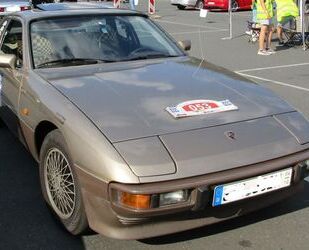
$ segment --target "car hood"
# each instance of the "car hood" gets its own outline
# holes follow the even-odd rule
[[[295,110],[270,91],[234,73],[195,58],[182,57],[174,59],[164,60],[160,59],[95,65],[36,70],[37,73],[55,87],[82,111],[102,132],[112,142],[117,142],[157,135],[163,135],[177,132],[210,127],[254,119]],[[239,108],[238,110],[176,119],[165,110],[168,107],[174,106],[182,102],[197,99],[204,99],[221,101],[227,99]]]
[[[250,165],[275,159],[308,149],[309,137],[309,123],[302,115],[297,112],[292,112],[268,117],[218,126],[187,131],[127,141],[114,143],[115,147],[129,165],[135,175],[139,176],[141,182],[163,181],[173,179],[178,179],[207,174]]]

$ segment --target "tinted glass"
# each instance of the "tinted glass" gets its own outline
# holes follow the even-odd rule
[[[5,3],[3,2],[8,3],[12,3],[13,4],[17,2],[30,2],[26,0],[0,0],[0,3]]]
[[[146,59],[160,57],[170,57],[183,55],[183,53],[170,38],[165,35],[159,28],[146,18],[139,16],[119,16],[113,15],[105,16],[101,15],[99,16],[85,16],[58,18],[36,21],[31,24],[31,39],[34,67],[38,68],[45,67],[51,67],[68,66],[84,64]]]

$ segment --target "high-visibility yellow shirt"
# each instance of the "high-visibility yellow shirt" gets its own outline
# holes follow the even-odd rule
[[[271,0],[264,0],[265,5],[266,9],[267,12],[264,11],[261,5],[261,4],[260,0],[257,0],[257,20],[264,20],[268,19],[268,15],[271,19],[274,15],[273,8],[273,1]]]
[[[278,22],[281,22],[284,17],[292,16],[295,17],[299,16],[299,10],[296,4],[293,0],[276,0],[277,12],[277,18]]]

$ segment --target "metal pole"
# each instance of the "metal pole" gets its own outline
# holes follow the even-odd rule
[[[229,21],[230,35],[230,39],[232,39],[232,0],[229,0]]]
[[[304,0],[300,0],[300,21],[301,25],[302,39],[303,50],[306,50],[305,37],[305,24],[304,20],[305,8],[305,2]]]
[[[229,0],[228,5],[229,21],[229,37],[225,37],[221,39],[223,40],[232,39],[232,0]]]

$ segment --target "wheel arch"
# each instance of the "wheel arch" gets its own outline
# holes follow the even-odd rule
[[[41,148],[44,140],[47,134],[54,130],[58,129],[58,127],[53,123],[49,121],[43,120],[45,121],[41,121],[37,126],[35,130],[35,142],[36,152],[39,158]]]

